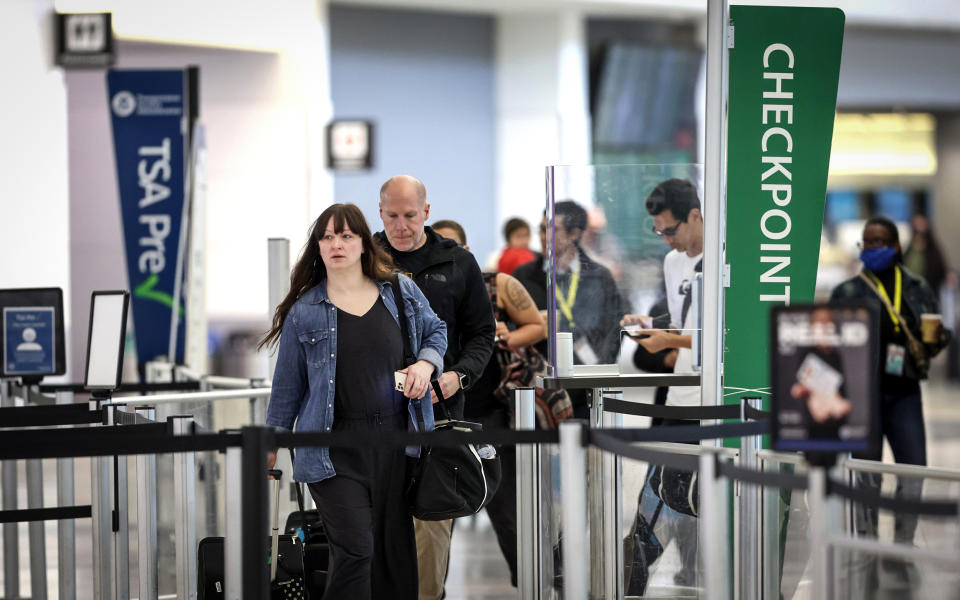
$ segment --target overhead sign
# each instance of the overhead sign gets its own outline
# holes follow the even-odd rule
[[[103,68],[112,65],[115,59],[111,13],[57,13],[56,64],[67,67]]]
[[[844,14],[840,9],[754,6],[733,6],[730,10],[733,31],[730,55],[727,169],[726,259],[730,269],[725,301],[724,395],[727,402],[739,403],[740,397],[760,395],[769,401],[770,384],[768,371],[762,367],[769,357],[769,312],[772,307],[813,301],[814,295],[844,28]]]
[[[372,168],[373,134],[373,125],[370,121],[354,120],[341,120],[332,122],[327,126],[328,168],[336,170],[359,170]]]
[[[164,356],[182,364],[184,355],[185,327],[183,291],[183,252],[186,245],[184,238],[186,129],[188,121],[187,69],[175,70],[112,70],[107,74],[109,98],[127,263],[138,362],[142,363]],[[171,332],[176,322],[175,351],[171,352]]]

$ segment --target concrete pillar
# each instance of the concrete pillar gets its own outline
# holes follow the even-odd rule
[[[588,80],[585,18],[578,12],[571,10],[540,13],[509,14],[498,17],[495,39],[497,137],[496,142],[497,172],[495,221],[498,225],[511,216],[523,216],[536,227],[545,205],[545,165],[585,165],[591,162],[591,130],[588,97]]]

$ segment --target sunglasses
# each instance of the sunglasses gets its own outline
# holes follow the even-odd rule
[[[672,237],[676,235],[678,229],[684,222],[680,221],[673,226],[666,228],[662,230],[659,230],[655,227],[650,228],[654,234],[661,237],[666,236]]]

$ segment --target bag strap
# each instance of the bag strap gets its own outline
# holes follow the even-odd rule
[[[888,298],[883,293],[882,295],[874,282],[861,271],[859,276],[883,303],[888,310],[893,314],[895,314],[903,325],[903,330],[906,334],[911,344],[915,346],[919,345],[918,341],[910,330],[905,319],[891,304]]]
[[[391,284],[396,305],[398,312],[398,319],[403,340],[404,365],[408,366],[416,362],[416,357],[413,355],[410,343],[408,326],[404,309],[403,295],[400,289],[400,280],[398,274],[395,279]]]
[[[410,343],[408,326],[404,309],[403,297],[400,288],[400,281],[399,274],[391,285],[398,311],[398,317],[403,341],[404,361],[405,367],[415,363],[417,359],[413,354]],[[421,432],[425,431],[425,421],[422,412],[421,404],[419,402],[414,404],[417,415],[418,429]],[[431,383],[439,399],[443,399],[440,389],[439,383],[437,379],[432,379]],[[442,407],[449,420],[449,415],[446,410],[445,406]],[[442,406],[442,402],[437,403]]]
[[[297,500],[300,513],[305,513],[305,504],[301,488],[300,483],[301,482],[293,481],[296,492]],[[292,447],[288,448],[292,465],[294,461],[294,451]]]
[[[678,325],[681,329],[685,327],[685,321],[690,308],[692,304],[693,282],[691,281],[687,290],[684,296],[682,307],[681,323]],[[694,268],[694,273],[702,273],[702,258],[696,264]]]

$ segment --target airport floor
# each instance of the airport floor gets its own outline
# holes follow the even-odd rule
[[[517,598],[516,590],[510,585],[508,570],[497,545],[495,535],[484,513],[475,518],[459,520],[455,529],[447,587],[447,598],[451,600],[496,600]],[[928,462],[932,466],[960,469],[960,384],[933,383],[925,386],[924,405],[928,444]],[[886,598],[960,598],[960,585],[954,585],[955,575],[918,566],[919,577],[914,576],[913,590],[894,587],[884,592],[882,587],[889,582],[889,575],[880,570],[881,592],[865,597]],[[798,517],[791,525],[793,545],[787,550],[784,563],[784,598],[796,600],[811,598],[808,585],[804,582],[807,569],[802,517]],[[92,599],[90,539],[90,520],[77,520],[77,571],[78,599]],[[681,590],[673,585],[673,574],[679,566],[680,558],[673,546],[669,546],[651,573],[649,594],[659,597],[676,597]],[[952,547],[956,552],[960,538],[956,524],[945,530],[934,522],[921,522],[918,531],[917,544],[931,547]],[[48,597],[56,598],[57,524],[48,522],[45,526],[45,539],[48,570]],[[21,597],[31,597],[26,523],[19,525]],[[44,461],[45,506],[52,506],[56,481],[54,461]],[[88,479],[81,475],[89,472],[89,462],[79,458],[76,465],[77,481],[77,504],[89,502],[89,493],[81,488]],[[21,460],[19,480],[19,506],[26,507],[24,468]],[[892,519],[881,518],[881,533],[892,528]],[[172,549],[172,540],[160,539],[161,548]],[[161,572],[161,580],[169,582],[173,572]],[[955,486],[945,490],[953,497],[960,496]],[[893,480],[884,483],[885,491],[892,492]],[[136,577],[135,555],[131,567],[131,579]],[[629,509],[625,508],[625,528],[628,524]],[[928,485],[924,496],[934,497]],[[0,591],[4,588],[0,571]],[[625,492],[625,506],[630,492]],[[135,587],[130,596],[136,597]]]

